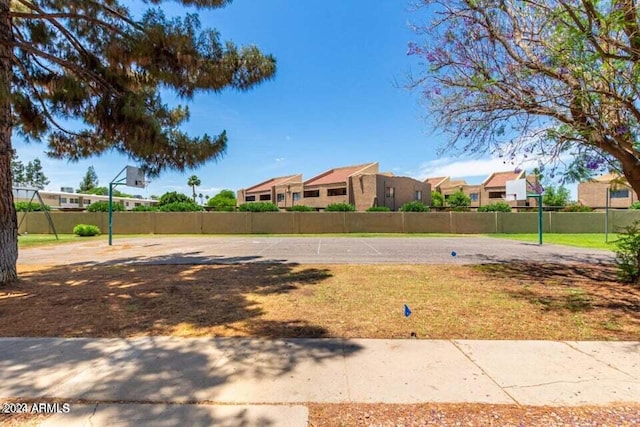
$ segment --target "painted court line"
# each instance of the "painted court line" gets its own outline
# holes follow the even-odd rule
[[[319,239],[317,251],[317,255],[320,255],[320,249],[321,247],[322,239]]]
[[[379,255],[381,255],[383,254],[374,247],[368,243],[367,242],[363,242],[363,243],[374,251]]]

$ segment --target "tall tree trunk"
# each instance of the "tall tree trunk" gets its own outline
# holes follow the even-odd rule
[[[17,220],[12,191],[11,160],[13,151],[11,143],[12,121],[10,96],[11,90],[12,66],[13,66],[11,42],[12,36],[11,22],[8,14],[10,0],[0,0],[0,286],[4,285],[17,279],[16,263],[18,254],[17,241]]]

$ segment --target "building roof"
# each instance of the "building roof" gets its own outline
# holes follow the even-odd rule
[[[377,167],[377,162],[372,163],[336,168],[328,170],[304,182],[304,186],[311,186],[329,184],[346,183],[349,176],[353,175],[367,167],[374,165]]]
[[[626,178],[617,174],[613,173],[609,173],[601,176],[595,177],[591,180],[594,181],[604,183],[609,183],[613,181],[622,182],[626,183]]]
[[[254,193],[261,192],[270,191],[272,187],[277,185],[284,184],[290,182],[301,182],[293,180],[298,176],[301,181],[301,176],[299,173],[298,175],[294,175],[279,177],[275,177],[268,180],[245,189],[245,193]]]
[[[440,185],[450,177],[445,176],[443,177],[436,177],[428,178],[423,182],[430,184],[432,188],[434,188]]]
[[[511,171],[495,172],[490,175],[482,184],[486,187],[506,187],[506,181],[513,180],[525,178],[525,171],[521,170],[519,171]]]

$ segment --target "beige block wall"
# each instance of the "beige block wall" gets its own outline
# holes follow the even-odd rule
[[[347,232],[345,221],[345,212],[297,212],[295,213],[298,217],[299,233],[304,234],[329,233],[343,233]]]
[[[151,213],[137,212],[115,212],[114,217],[114,234],[143,234],[147,233],[168,234],[226,234],[271,233],[285,234],[306,233],[390,232],[423,233],[537,233],[537,213],[429,212],[425,213],[403,212],[376,213],[372,212],[284,212],[274,213],[226,212],[155,212]],[[545,212],[543,219],[545,233],[604,233],[604,212],[580,213]],[[58,234],[71,234],[76,224],[96,224],[104,235],[108,232],[108,217],[106,213],[69,212],[51,212]],[[40,212],[28,213],[20,228],[20,233],[41,234],[51,233],[45,215]],[[621,227],[640,219],[640,210],[609,211],[609,232],[616,232]],[[25,214],[18,214],[19,219]]]
[[[150,234],[156,232],[156,219],[158,216],[153,212],[113,212],[113,234]],[[103,232],[108,232],[108,230],[104,230]]]
[[[351,233],[395,233],[402,232],[404,225],[403,216],[390,212],[352,212],[345,216],[345,222],[346,230]]]
[[[264,233],[269,234],[293,234],[298,233],[297,229],[298,229],[295,212],[256,212],[251,215],[251,233],[256,233],[260,234]]]
[[[203,212],[153,212],[156,216],[155,221],[155,228],[154,233],[159,234],[198,234],[202,233],[202,222]],[[125,213],[128,215],[135,215],[135,213]],[[135,219],[135,217],[130,218]]]
[[[247,234],[251,233],[251,218],[252,216],[250,212],[204,212],[202,215],[202,234]]]
[[[404,219],[404,233],[451,233],[451,216],[449,212],[427,212],[423,213],[419,212],[402,212],[395,215],[402,215]]]

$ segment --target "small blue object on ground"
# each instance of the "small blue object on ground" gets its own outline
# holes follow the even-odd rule
[[[457,253],[454,251],[452,251],[451,254],[451,256],[455,256],[453,257],[457,256]]]
[[[404,304],[404,313],[405,317],[409,317],[412,313],[412,312],[408,306],[409,305]]]

